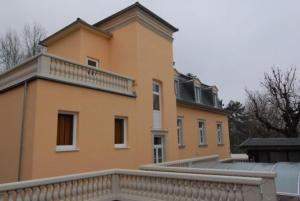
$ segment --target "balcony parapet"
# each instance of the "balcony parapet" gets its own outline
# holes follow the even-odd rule
[[[7,71],[0,73],[0,91],[1,91],[19,84],[27,80],[38,78],[46,79],[65,83],[80,86],[126,95],[131,96],[135,96],[134,87],[134,80],[128,77],[120,75],[119,74],[84,65],[62,58],[52,55],[44,53],[31,58],[11,69]]]
[[[262,200],[261,191],[260,187],[262,180],[258,178],[238,177],[230,176],[202,175],[148,171],[130,170],[115,169],[111,170],[72,175],[12,183],[4,184],[0,184],[0,201],[33,201],[38,200],[43,201],[71,200],[91,201],[89,200],[106,201],[118,200],[137,201],[143,200],[146,201],[161,201],[184,200],[190,201],[197,200],[203,200],[210,201],[217,200],[240,201],[258,201]]]
[[[184,173],[193,174],[209,175],[230,176],[247,177],[258,178],[262,179],[261,189],[263,193],[263,201],[277,201],[276,192],[276,187],[275,182],[276,174],[275,172],[259,171],[242,170],[220,169],[214,169],[210,168],[215,164],[223,162],[234,161],[234,159],[219,160],[219,155],[212,155],[210,156],[198,157],[187,159],[172,161],[165,162],[163,163],[144,165],[139,168],[142,170],[168,172]],[[197,166],[201,164],[201,168]]]

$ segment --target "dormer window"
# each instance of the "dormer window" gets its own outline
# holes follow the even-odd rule
[[[194,88],[195,94],[195,99],[196,103],[201,103],[201,88],[199,86],[195,86]]]
[[[174,80],[174,85],[175,93],[176,97],[179,97],[180,90],[179,85],[179,81],[178,80]]]
[[[99,67],[99,60],[94,59],[90,58],[87,58],[87,65],[93,67]]]
[[[216,93],[214,93],[213,96],[213,101],[214,107],[218,107],[218,97]]]

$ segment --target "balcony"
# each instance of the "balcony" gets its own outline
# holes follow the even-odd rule
[[[38,78],[50,80],[73,85],[85,87],[130,96],[135,96],[133,84],[134,84],[134,80],[130,78],[125,76],[119,75],[115,73],[91,67],[84,65],[68,60],[51,55],[47,54],[40,54],[7,71],[0,73],[0,92],[8,88],[12,87],[21,83],[27,80]]]
[[[151,171],[113,169],[111,170],[86,173],[57,177],[33,180],[13,183],[0,184],[0,201],[111,201],[115,200],[138,201],[205,201],[259,201],[264,200],[262,194],[265,193],[261,191],[262,179],[258,178],[213,175],[178,173]]]

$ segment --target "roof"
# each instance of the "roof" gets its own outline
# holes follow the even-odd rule
[[[300,138],[249,138],[240,145],[240,147],[259,147],[278,146],[285,147],[296,146],[300,146]]]
[[[113,35],[100,29],[89,24],[83,20],[79,18],[76,19],[76,20],[58,31],[53,34],[49,36],[45,39],[41,41],[40,40],[40,45],[47,46],[51,43],[54,42],[64,36],[73,31],[79,29],[77,28],[83,27],[95,32],[96,33],[107,38],[109,38]]]
[[[179,29],[175,27],[157,15],[142,5],[138,2],[137,2],[133,4],[108,17],[94,24],[94,26],[98,26],[107,22],[129,11],[137,8],[143,11],[170,29],[174,32],[177,32],[178,30]]]
[[[215,86],[210,86],[202,83],[197,77],[189,75],[185,75],[179,72],[175,69],[176,77],[177,82],[178,80],[178,85],[179,89],[176,95],[177,101],[177,103],[182,105],[184,106],[188,106],[208,111],[227,115],[231,113],[230,112],[222,108],[222,104],[220,100],[218,100],[217,106],[215,106],[214,101],[214,96],[213,98],[214,93],[218,93],[214,90]],[[200,103],[196,102],[195,91],[195,86],[200,87],[201,89],[201,99]],[[197,84],[194,83],[197,82]]]

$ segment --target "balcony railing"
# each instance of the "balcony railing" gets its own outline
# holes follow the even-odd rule
[[[257,171],[238,170],[218,169],[211,169],[216,164],[222,162],[234,161],[234,159],[228,160],[219,160],[218,155],[212,155],[210,156],[200,157],[188,159],[173,161],[166,162],[157,164],[153,164],[141,166],[142,170],[154,171],[169,172],[184,173],[193,174],[210,175],[229,176],[248,177],[257,178],[261,178],[262,182],[261,187],[263,194],[262,201],[277,201],[276,193],[276,189],[275,180],[276,174],[275,172]]]
[[[146,171],[113,169],[115,170],[86,173],[81,174],[50,178],[4,184],[0,185],[0,201],[111,201],[115,200],[138,201],[142,200],[145,201],[206,201],[262,201],[262,195],[260,187],[262,180],[258,178],[238,177],[230,176],[202,175],[179,173],[158,172]]]
[[[70,84],[92,88],[126,95],[133,96],[135,95],[133,87],[134,80],[128,77],[122,76],[115,73],[102,70],[84,65],[48,54],[40,54],[9,70],[4,72],[0,73],[0,91],[10,87],[18,84],[26,80],[34,78],[42,78],[61,82]]]

